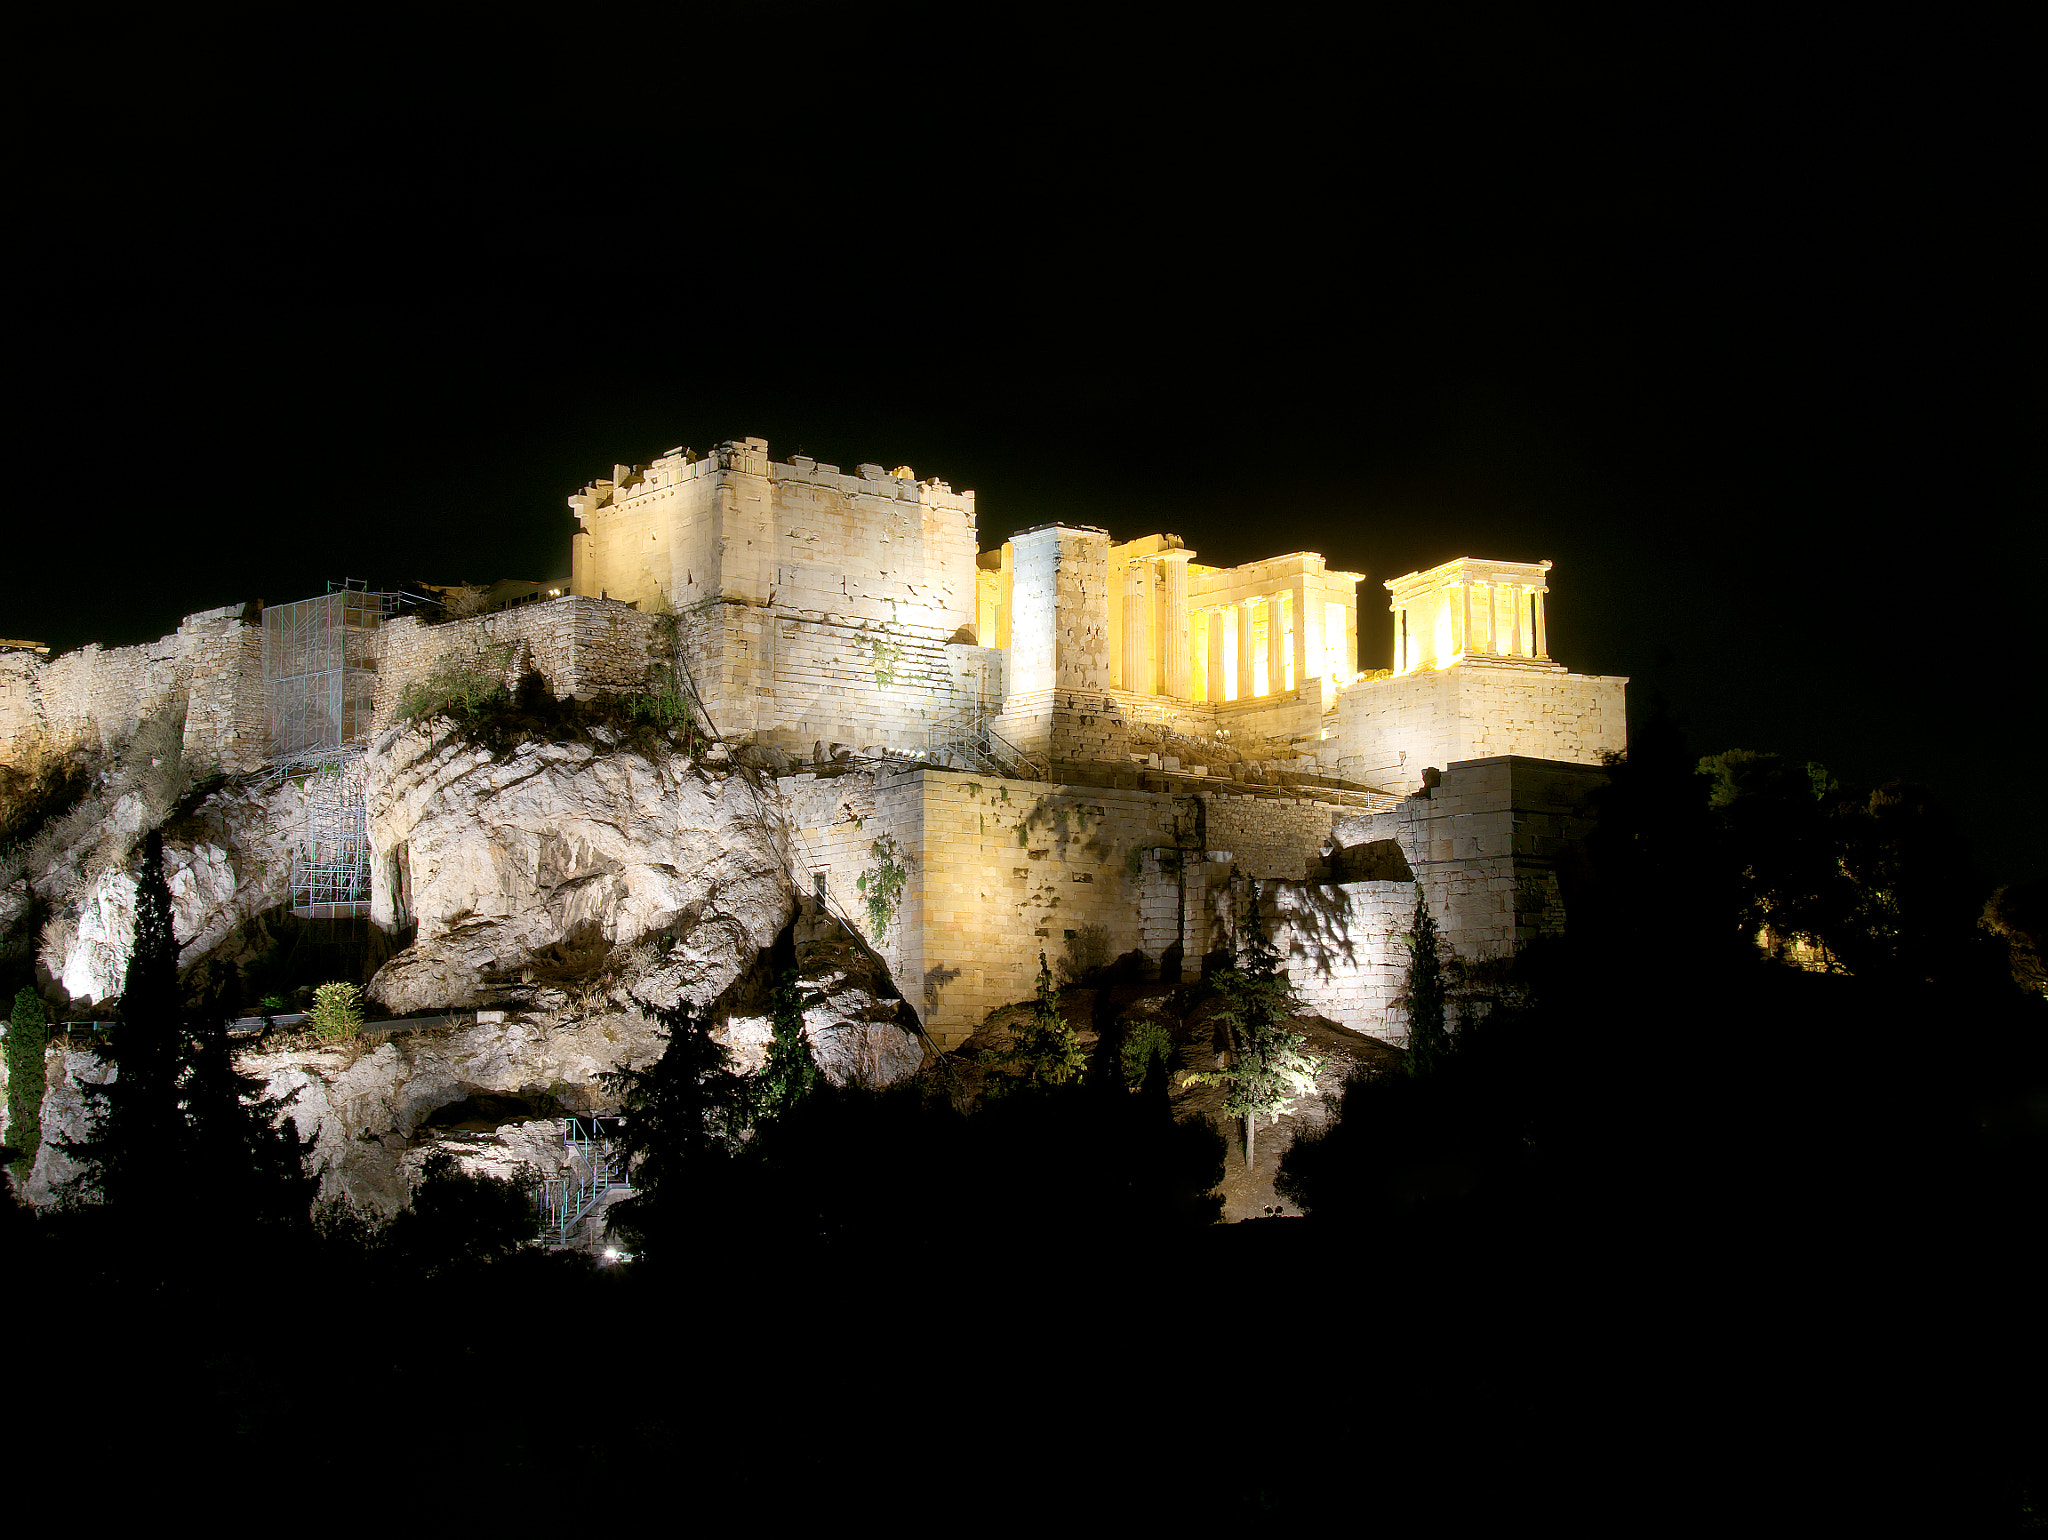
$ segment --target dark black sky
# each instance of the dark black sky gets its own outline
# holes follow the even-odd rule
[[[231,12],[40,39],[23,71],[29,121],[10,151],[24,269],[12,330],[24,396],[14,457],[18,571],[0,631],[68,646],[146,640],[200,607],[321,592],[327,579],[540,577],[567,570],[566,495],[613,464],[750,433],[840,464],[904,462],[979,492],[983,543],[1056,516],[1134,534],[1169,528],[1220,564],[1306,547],[1360,570],[1367,667],[1388,661],[1382,579],[1462,554],[1552,560],[1552,653],[1578,670],[1630,674],[1638,712],[1660,691],[1700,752],[1741,745],[1823,760],[1847,780],[1915,777],[1941,788],[1997,876],[2048,873],[2034,648],[2044,619],[2037,146],[2016,36],[1872,30],[1869,17],[1612,34],[1446,11],[1425,26],[1319,31],[1279,13],[1196,34],[1184,17],[1113,32],[1097,12],[840,11],[785,5],[684,14],[658,32],[575,23],[513,36],[495,11],[430,38],[361,13],[292,27]]]

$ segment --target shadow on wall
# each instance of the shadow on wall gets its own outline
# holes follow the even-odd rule
[[[942,964],[936,964],[925,972],[923,996],[927,1021],[938,1009],[940,992],[944,986],[961,976],[963,971],[960,967],[947,968]]]
[[[1325,979],[1332,977],[1339,961],[1348,972],[1359,964],[1351,933],[1352,895],[1340,886],[1288,882],[1270,884],[1276,915],[1272,929],[1291,928],[1294,934],[1287,948],[1289,962],[1305,961]]]
[[[1108,966],[1112,959],[1109,931],[1104,925],[1089,924],[1066,933],[1065,953],[1058,964],[1062,987],[1071,987]]]

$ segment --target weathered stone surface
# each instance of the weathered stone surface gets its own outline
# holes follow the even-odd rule
[[[369,993],[396,1014],[516,999],[519,986],[588,986],[618,949],[658,936],[665,949],[634,981],[641,998],[666,1006],[685,996],[704,1004],[724,991],[786,924],[794,903],[755,792],[735,776],[704,776],[679,757],[657,764],[630,752],[597,752],[582,744],[524,744],[500,761],[483,749],[437,741],[423,729],[403,729],[380,736],[369,754],[369,818],[378,867],[373,919],[389,927],[417,923],[414,943],[377,972]]]
[[[182,964],[188,965],[210,952],[248,919],[287,901],[292,839],[299,822],[304,792],[289,782],[275,787],[234,787],[217,792],[166,829],[164,865]],[[39,943],[42,963],[76,1008],[90,1008],[119,995],[132,945],[136,880],[132,850],[149,823],[142,797],[119,798],[108,821],[94,825],[77,843],[52,849],[24,880],[52,907]]]

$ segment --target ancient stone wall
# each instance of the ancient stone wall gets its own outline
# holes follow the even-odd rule
[[[428,626],[412,616],[386,621],[375,633],[376,680],[374,723],[378,732],[395,722],[398,704],[407,685],[427,678],[446,661],[496,672],[509,686],[527,668],[538,670],[556,696],[585,698],[604,691],[637,689],[645,686],[658,620],[623,603],[572,595],[478,617]]]
[[[1406,1042],[1406,1011],[1397,1003],[1406,988],[1411,951],[1402,939],[1412,929],[1417,888],[1412,881],[1303,882],[1278,880],[1250,881],[1241,873],[1214,898],[1218,947],[1235,947],[1256,888],[1260,927],[1275,949],[1291,983],[1310,1012],[1395,1044]]]
[[[706,606],[689,617],[692,668],[707,707],[722,734],[807,754],[815,744],[917,750],[930,744],[932,727],[980,700],[1000,700],[1003,654],[950,641],[937,628],[870,620],[839,614],[805,614],[748,605],[721,603]]]
[[[146,717],[181,706],[185,713],[183,752],[192,767],[242,772],[262,762],[266,721],[260,628],[244,623],[244,607],[237,605],[187,616],[173,634],[144,645],[106,650],[94,643],[51,659],[18,650],[0,654],[0,754],[14,763],[38,749],[60,752],[82,746],[105,749],[124,741]]]

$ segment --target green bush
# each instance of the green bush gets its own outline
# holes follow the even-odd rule
[[[1127,1086],[1134,1091],[1142,1088],[1150,1066],[1154,1060],[1170,1070],[1173,1056],[1173,1046],[1171,1036],[1165,1024],[1157,1019],[1143,1018],[1129,1024],[1124,1039],[1122,1051],[1122,1065]]]
[[[331,982],[317,986],[308,1016],[309,1025],[318,1037],[326,1041],[338,1041],[355,1035],[362,1026],[361,994],[357,987],[345,982]]]

